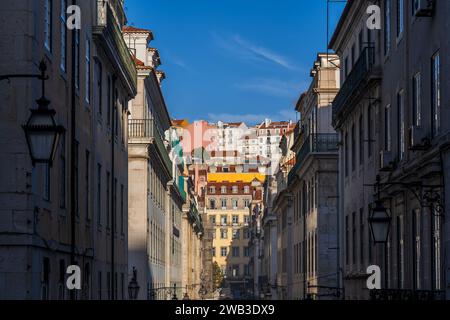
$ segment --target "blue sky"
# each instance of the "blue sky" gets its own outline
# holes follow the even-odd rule
[[[190,120],[204,119],[210,121],[245,121],[249,123],[256,123],[267,117],[277,120],[296,120],[294,109],[295,103],[301,93],[307,89],[310,81],[309,72],[317,53],[326,51],[326,0],[125,0],[128,22],[135,27],[147,28],[153,31],[155,38],[150,45],[159,49],[162,61],[161,70],[165,71],[167,77],[163,84],[163,91],[168,109],[173,118],[186,118]],[[331,9],[331,31],[338,20],[343,4],[332,4]]]

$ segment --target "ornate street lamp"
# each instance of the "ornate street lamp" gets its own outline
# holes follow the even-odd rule
[[[136,300],[138,296],[139,290],[140,288],[137,281],[137,271],[135,267],[133,267],[133,276],[128,286],[128,292],[130,301],[131,300]]]
[[[54,117],[56,113],[55,110],[49,109],[50,101],[45,96],[45,82],[48,78],[46,75],[46,65],[43,60],[40,64],[40,68],[41,74],[40,78],[42,82],[42,96],[36,101],[38,105],[38,109],[31,109],[31,115],[26,124],[22,126],[24,131],[29,151],[33,165],[37,163],[47,163],[51,166],[58,143],[60,135],[64,132],[64,128],[56,124]]]
[[[383,206],[382,201],[378,200],[375,203],[375,207],[371,210],[371,214],[368,220],[374,242],[375,243],[382,243],[384,244],[388,242],[388,238],[390,230],[391,220],[392,219],[388,213],[387,209]]]
[[[383,205],[380,195],[381,190],[381,177],[378,175],[376,178],[376,182],[375,186],[377,190],[377,199],[375,202],[375,207],[372,208],[370,216],[368,220],[374,242],[375,244],[377,243],[384,244],[384,257],[385,269],[384,284],[386,290],[388,286],[388,266],[387,247],[389,232],[390,231],[391,217],[388,213],[387,209]]]

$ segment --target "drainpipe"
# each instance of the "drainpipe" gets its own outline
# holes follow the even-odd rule
[[[76,206],[77,196],[75,192],[76,184],[75,185],[76,178],[75,176],[76,172],[75,170],[76,160],[74,156],[76,152],[76,98],[75,94],[76,88],[76,80],[75,76],[76,70],[76,64],[75,60],[76,52],[76,45],[75,41],[77,30],[73,28],[72,32],[71,57],[71,123],[70,137],[71,145],[70,180],[71,199],[70,203],[71,245],[70,264],[75,266],[76,230]],[[70,290],[70,299],[75,301],[75,290]],[[72,0],[72,5],[76,5],[76,0]]]

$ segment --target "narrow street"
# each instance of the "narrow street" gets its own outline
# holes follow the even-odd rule
[[[106,0],[90,1],[68,0],[4,1],[0,5],[0,22],[4,30],[0,42],[0,97],[2,102],[0,128],[0,300],[40,300],[255,301],[261,314],[274,312],[275,301],[301,300],[307,303],[326,300],[417,301],[449,300],[450,284],[450,200],[450,36],[450,0],[315,0],[226,0],[170,1]],[[213,313],[218,310],[196,308],[183,303],[179,312]]]

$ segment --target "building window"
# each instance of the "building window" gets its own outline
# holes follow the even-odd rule
[[[363,165],[364,161],[364,131],[363,122],[364,122],[363,118],[363,114],[361,114],[359,118],[359,159],[360,165]]]
[[[398,111],[398,130],[397,139],[398,139],[397,143],[399,160],[403,160],[405,153],[405,120],[404,99],[404,91],[402,90],[398,93],[397,97]]]
[[[245,239],[249,239],[250,237],[250,230],[247,228],[245,228],[243,232],[243,238]]]
[[[50,52],[52,52],[52,40],[53,26],[52,22],[53,10],[53,1],[51,0],[45,0],[44,5],[44,44],[46,49]]]
[[[73,192],[75,193],[74,198],[75,196],[75,211],[77,216],[79,216],[79,154],[78,149],[79,151],[79,145],[78,141],[75,141],[75,145],[74,147],[75,151],[73,155],[75,159],[74,164],[75,162],[74,169],[74,180],[75,178],[74,184],[74,188]]]
[[[97,101],[97,110],[99,115],[102,115],[102,110],[103,96],[102,98],[103,92],[103,82],[102,84],[103,78],[102,65],[100,61],[97,59],[95,59],[95,74],[97,90],[97,95],[96,93]]]
[[[244,192],[245,194],[249,194],[250,192],[250,187],[248,186],[244,186]]]
[[[351,60],[352,64],[352,69],[354,65],[356,60],[356,51],[355,44],[353,44],[351,48],[352,62]]]
[[[232,256],[235,257],[239,257],[240,255],[240,248],[238,247],[232,247]]]
[[[222,229],[220,230],[221,238],[222,239],[227,239],[228,237],[228,230],[226,229]]]
[[[362,266],[364,263],[364,258],[365,260],[364,253],[364,247],[365,241],[364,243],[365,235],[365,227],[364,210],[362,207],[360,210],[359,223],[360,221],[360,232],[359,236],[360,240],[359,242],[360,246],[360,265]]]
[[[216,223],[216,217],[215,215],[211,215],[209,218],[210,224],[214,226]]]
[[[372,115],[373,109],[371,103],[369,102],[367,113],[367,128],[368,146],[368,157],[370,158],[372,155],[372,145],[373,141],[372,136]]]
[[[434,285],[436,290],[442,290],[442,271],[441,254],[442,256],[441,250],[442,244],[441,235],[442,231],[441,224],[441,218],[438,212],[435,212],[433,219],[434,226],[433,227],[434,235],[433,233],[434,249],[434,276],[435,274],[434,281]]]
[[[221,199],[221,205],[222,209],[226,209],[227,207],[227,200],[225,199]]]
[[[85,91],[85,99],[87,103],[90,103],[91,93],[91,64],[90,51],[91,53],[90,46],[90,39],[86,37],[85,57],[85,69],[86,67],[85,74],[85,86],[86,84]]]
[[[398,268],[397,272],[398,288],[403,289],[404,289],[404,255],[404,233],[403,220],[403,216],[398,216],[397,219],[397,268]]]
[[[232,239],[237,240],[240,238],[240,230],[238,229],[233,229],[232,234]]]
[[[113,220],[112,222],[114,225],[114,233],[117,233],[117,190],[118,182],[116,178],[114,179],[113,192],[113,201],[114,207],[112,219]]]
[[[59,272],[58,291],[58,299],[60,300],[64,300],[65,298],[65,293],[66,283],[65,279],[66,271],[65,260],[63,259],[62,258],[59,262]]]
[[[102,272],[100,271],[98,271],[98,300],[102,300]]]
[[[364,45],[363,44],[363,29],[361,29],[358,36],[358,40],[359,52],[361,53],[363,50]]]
[[[79,89],[80,81],[80,69],[79,71],[80,63],[80,30],[77,29],[74,31],[75,35],[75,85],[76,89]]]
[[[421,247],[421,239],[422,221],[421,209],[415,209],[412,216],[413,218],[414,245],[414,273],[415,289],[420,290],[421,288],[421,256],[422,252]]]
[[[232,217],[232,221],[233,225],[238,225],[239,221],[239,216],[237,215],[233,215]]]
[[[50,286],[50,262],[49,258],[43,258],[42,266],[41,285],[41,296],[42,300],[49,300],[50,298],[50,292],[49,294]]]
[[[227,247],[221,247],[221,257],[226,257],[227,255]]]
[[[101,224],[101,208],[102,208],[101,204],[102,184],[102,165],[98,163],[97,166],[97,197],[96,202],[97,220],[97,225],[100,226]]]
[[[111,300],[111,289],[112,291],[111,282],[111,276],[110,272],[107,272],[107,294],[108,300]]]
[[[353,123],[351,130],[351,151],[352,167],[352,171],[354,171],[356,167],[356,139],[355,126]]]
[[[61,134],[60,155],[60,181],[59,192],[60,208],[66,208],[66,147],[65,134]]]
[[[233,194],[237,194],[238,192],[238,188],[239,190],[238,186],[233,186],[232,188],[232,192]]]
[[[110,126],[111,124],[111,107],[112,101],[111,103],[112,87],[111,78],[109,75],[107,78],[107,125]]]
[[[211,199],[209,200],[210,208],[211,209],[216,209],[216,203],[215,199]]]
[[[397,37],[399,37],[402,35],[404,28],[404,0],[397,0]]]
[[[420,72],[416,74],[415,74],[413,78],[413,86],[412,90],[413,98],[413,110],[412,114],[413,118],[413,124],[417,126],[421,126],[421,74]]]
[[[237,209],[238,207],[238,199],[232,199],[232,203],[233,209]]]
[[[244,275],[246,276],[250,276],[250,269],[249,265],[244,265]]]
[[[385,146],[385,150],[387,151],[391,151],[392,138],[391,137],[391,106],[389,105],[387,105],[384,110],[384,132]]]
[[[232,277],[238,277],[240,274],[240,266],[238,265],[233,265],[232,268]]]
[[[60,67],[63,72],[66,72],[67,64],[67,16],[66,9],[67,7],[66,0],[61,0],[60,19],[60,32],[61,32],[60,36],[61,36],[60,40],[61,44],[60,59]]]
[[[349,71],[349,61],[348,57],[345,57],[344,64],[344,79],[346,79],[348,75]]]
[[[249,257],[250,255],[249,247],[247,246],[245,246],[244,249],[244,257]]]
[[[349,258],[350,254],[349,249],[349,235],[350,237],[349,230],[349,219],[348,214],[345,218],[345,228],[346,232],[345,243],[345,248],[346,264],[349,265]]]
[[[357,232],[356,218],[356,214],[354,211],[352,214],[352,260],[351,258],[352,264],[356,264],[356,258],[357,240],[356,236]]]
[[[122,183],[121,187],[120,200],[120,215],[121,235],[123,235],[125,234],[124,225],[125,214],[124,211],[124,186]]]
[[[124,300],[125,300],[125,278],[124,273],[121,273],[121,299]]]
[[[345,143],[344,150],[344,156],[345,176],[348,176],[348,168],[349,170],[348,163],[348,133],[345,133],[345,138],[344,145]]]
[[[111,214],[110,209],[110,172],[107,172],[106,177],[106,212],[107,224],[106,222],[107,229],[110,229],[111,224],[110,217]]]
[[[227,192],[227,187],[226,186],[222,186],[221,188],[221,192],[222,194],[226,194]]]
[[[440,56],[438,51],[432,58],[432,133],[433,137],[437,136],[440,131],[440,110],[441,104],[440,87]]]
[[[385,8],[384,33],[384,52],[386,56],[389,52],[391,48],[391,4],[392,6],[391,0],[385,0],[385,5],[384,10]]]
[[[86,149],[85,156],[85,186],[86,190],[85,197],[85,202],[86,220],[89,221],[91,220],[90,199],[90,152]]]
[[[211,194],[215,194],[216,191],[214,186],[213,186],[209,188]]]
[[[214,247],[212,247],[211,251],[212,257],[216,257],[216,248]]]
[[[244,199],[244,207],[246,208],[250,208],[250,202],[252,202],[248,199]]]

